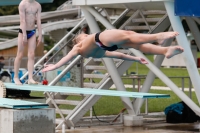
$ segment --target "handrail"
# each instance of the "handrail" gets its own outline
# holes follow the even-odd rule
[[[135,85],[134,81],[135,83],[135,80],[139,80],[138,81],[139,86],[141,84],[139,83],[141,79],[146,79],[146,76],[148,75],[131,75],[129,76],[123,76],[120,78],[125,79],[130,79],[128,80],[132,79],[133,81],[132,86],[133,84],[133,89],[135,89],[134,85]],[[181,87],[183,92],[185,88],[184,85],[184,79],[189,79],[189,90],[190,94],[189,94],[191,98],[191,93],[192,85],[191,80],[189,76],[169,76],[169,78],[178,78],[182,79],[181,84],[182,86]],[[140,88],[138,85],[138,92]],[[159,77],[155,77],[156,79]]]
[[[34,68],[44,61],[44,59],[48,56],[61,44],[65,41],[65,38],[66,40],[68,36],[69,37],[79,26],[83,24],[86,19],[84,17],[77,25],[64,36],[57,44],[44,55],[34,66]],[[22,80],[28,75],[28,72],[27,72],[19,79]]]
[[[123,19],[124,16],[128,13],[129,13],[130,9],[125,9],[116,20],[113,21],[112,24],[115,25],[122,19]]]
[[[64,73],[65,75],[67,71],[68,72],[76,63],[82,59],[82,57],[83,56],[79,55],[65,68],[53,81],[50,81],[52,82],[48,84],[48,86],[52,86],[56,84],[64,75]]]
[[[145,79],[147,75],[130,75],[128,76],[122,76],[122,78],[127,79],[134,79],[132,78],[139,79]],[[169,78],[191,78],[188,76],[169,76]],[[154,77],[157,78],[159,77]]]

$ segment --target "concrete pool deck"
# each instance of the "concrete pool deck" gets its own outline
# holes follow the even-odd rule
[[[166,123],[165,118],[166,117],[160,116],[159,117],[153,116],[155,117],[145,118],[144,117],[143,125],[139,127],[127,127],[122,124],[116,125],[111,125],[93,126],[77,127],[74,129],[66,129],[65,133],[199,133],[200,131],[200,124],[199,122],[193,123],[182,123],[176,124]],[[58,131],[55,133],[63,133],[62,131]]]
[[[66,133],[199,133],[200,131],[200,124],[198,123],[193,123],[187,124],[189,123],[181,124],[177,124],[159,123],[150,123],[152,124],[145,125],[141,127],[126,127],[122,125],[114,126],[104,126],[92,127],[82,128],[72,129],[66,130]],[[62,131],[60,131],[56,133],[62,133]]]

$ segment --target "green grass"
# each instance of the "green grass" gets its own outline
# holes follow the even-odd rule
[[[179,87],[181,87],[182,83],[181,84],[182,79],[180,78],[170,78],[171,77],[188,77],[189,75],[189,74],[186,68],[177,68],[179,67],[173,68],[165,68],[161,67],[160,70],[176,84]],[[134,63],[133,64],[128,71],[129,75],[131,72],[135,72],[139,75],[147,75],[149,71],[149,69],[144,65],[137,63],[138,64]],[[158,78],[156,78],[153,83],[152,86],[167,86]],[[189,87],[189,80],[190,79],[186,78],[184,80],[184,85],[185,87]],[[130,79],[125,79],[123,80],[124,84],[132,84],[132,80]],[[151,61],[153,62],[153,55],[147,55],[147,58]],[[143,78],[141,81],[141,84],[143,84],[144,80]],[[136,65],[138,65],[138,70],[137,72]],[[199,52],[198,55],[199,57]]]
[[[106,115],[119,114],[119,113],[124,107],[122,102],[120,98],[120,97],[103,96],[94,106],[95,111],[97,115]],[[165,108],[171,104],[181,101],[179,97],[171,91],[165,90],[151,90],[150,93],[167,94],[171,95],[170,96],[170,98],[152,98],[148,99],[148,111],[151,112],[163,112]],[[197,99],[195,94],[193,91],[192,96],[193,100],[196,104],[197,103]],[[141,109],[141,113],[144,113],[145,111],[145,109],[144,104]],[[185,93],[188,94],[188,92]]]
[[[93,107],[95,111],[96,115],[116,115],[120,113],[120,112],[124,107],[120,97],[110,96],[102,96],[100,99]],[[176,103],[181,101],[177,95],[172,91],[166,90],[150,90],[150,93],[165,94],[169,94],[170,96],[170,98],[152,98],[148,99],[148,112],[163,112],[165,108],[171,104]],[[60,105],[59,107],[62,109],[72,109],[76,106],[66,105]],[[75,96],[71,96],[66,99],[70,100],[80,100],[81,98],[82,97]],[[33,92],[32,91],[31,96],[42,96],[44,95],[40,92]],[[194,92],[192,92],[192,100],[197,104],[198,102],[196,96]],[[145,111],[144,104],[141,109],[141,113],[144,113]],[[85,115],[85,116],[89,116],[89,112],[88,111]],[[128,91],[129,91],[133,90],[129,88]],[[188,92],[186,92],[186,95],[188,95]],[[131,101],[133,100],[131,97]],[[59,115],[56,116],[59,117]]]
[[[124,107],[120,97],[106,96],[102,96],[101,98],[93,107],[95,111],[96,115],[114,115],[119,114],[119,113]],[[151,112],[160,112],[164,111],[165,108],[171,104],[176,103],[181,101],[177,95],[172,91],[166,90],[150,90],[150,93],[166,94],[170,94],[170,98],[162,98],[148,99],[148,106],[149,104],[148,111]],[[166,76],[171,77],[189,76],[189,75],[186,68],[160,68],[160,69]],[[149,69],[144,65],[138,63],[138,75],[147,75],[149,71]],[[167,86],[158,78],[154,80],[153,85],[154,86]],[[181,79],[179,78],[175,78],[171,79],[178,87],[181,87]],[[129,68],[128,73],[132,72],[136,72],[136,63],[135,63]],[[72,109],[76,106],[61,105],[60,108],[67,109]],[[43,93],[39,92],[32,92],[31,95],[34,96],[43,96]],[[198,103],[196,96],[194,92],[192,92],[192,99],[197,105]],[[132,80],[123,79],[124,84],[132,84]],[[77,100],[82,98],[75,96],[71,96],[67,99]],[[189,80],[185,78],[185,87],[189,87]],[[153,61],[153,55],[147,55],[147,56],[149,60]],[[144,104],[141,109],[142,114],[145,111]],[[145,81],[143,80],[145,79],[141,80],[141,84]],[[199,52],[197,57],[200,57],[200,53]],[[89,115],[89,111],[86,115],[87,116]],[[126,89],[130,91],[132,89]],[[188,95],[188,92],[185,93]],[[57,117],[59,117],[58,114]]]
[[[181,87],[182,85],[182,79],[180,77],[189,77],[189,74],[186,68],[181,67],[171,68],[165,68],[161,67],[160,70],[175,83],[178,87]],[[138,76],[139,75],[147,75],[149,71],[149,67],[148,69],[146,66],[139,63],[133,63],[131,67],[127,70],[128,74],[130,74],[132,72],[136,72]],[[156,78],[153,83],[152,86],[166,86],[165,83],[164,83],[158,78]],[[189,78],[184,78],[184,87],[189,87]],[[123,79],[123,83],[126,84],[132,84],[132,79]],[[147,59],[148,58],[152,63],[154,59],[153,60],[153,55],[146,55]],[[99,79],[94,79],[95,82],[99,82]],[[141,84],[143,84],[144,80],[143,78],[141,81]],[[198,56],[196,57],[200,57],[200,52],[198,52]],[[89,82],[89,80],[87,79],[84,80],[87,82]],[[170,78],[171,77],[178,77],[180,78]],[[101,73],[104,73],[102,70]],[[136,67],[137,65],[137,69]]]

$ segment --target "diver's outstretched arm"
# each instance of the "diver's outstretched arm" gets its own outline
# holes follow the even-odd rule
[[[142,64],[148,64],[148,63],[144,58],[138,57],[133,56],[124,54],[119,52],[113,51],[114,52],[106,51],[104,57],[112,58],[116,58],[125,60],[130,61],[134,61],[138,62]]]
[[[52,64],[44,65],[44,70],[43,68],[42,72],[51,71],[56,69],[62,66],[78,55],[79,55],[78,50],[75,46],[69,53],[58,62],[56,64]]]

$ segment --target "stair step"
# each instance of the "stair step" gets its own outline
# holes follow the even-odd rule
[[[148,22],[157,22],[162,18],[146,18],[145,20],[142,18],[136,18],[132,19],[132,21],[133,23],[138,22],[144,22],[146,20]]]
[[[105,75],[103,74],[84,74],[84,78],[100,78],[101,79],[105,77]]]
[[[72,110],[62,109],[59,110],[63,113],[61,114],[66,114],[66,115],[70,113]],[[57,108],[56,111],[57,115],[59,112]]]
[[[57,124],[55,125],[59,125],[62,121],[63,123],[63,119],[61,118],[56,118],[55,123]]]
[[[95,58],[86,58],[84,62],[86,62],[83,64],[92,65],[98,65],[102,63],[102,62],[101,58],[96,58],[99,60],[95,60]]]
[[[100,84],[98,83],[92,83],[84,82],[84,87],[87,88],[94,88]]]
[[[89,70],[106,70],[106,67],[104,66],[96,66],[92,65],[88,65],[84,67],[86,68],[84,69]]]
[[[96,62],[102,62],[102,59],[100,58],[94,58],[93,60]]]
[[[133,31],[140,30],[149,30],[149,27],[147,26],[125,26],[125,29],[128,30],[135,30]],[[150,26],[151,29],[155,28],[153,27],[155,26]]]
[[[142,11],[143,15],[162,15],[166,14],[166,11],[160,10],[149,10],[147,11]]]
[[[60,95],[64,95],[67,96],[65,95],[70,96],[68,95],[73,96],[82,96],[80,97],[85,96],[86,96],[86,95],[75,93],[60,93]]]
[[[62,104],[71,105],[78,105],[80,102],[81,101],[69,100],[57,99],[53,100],[58,104]]]
[[[130,50],[126,49],[118,49],[117,52],[126,53],[124,54],[130,53]],[[118,58],[118,60],[119,60],[119,59]],[[121,61],[121,60],[120,59],[120,61]]]

